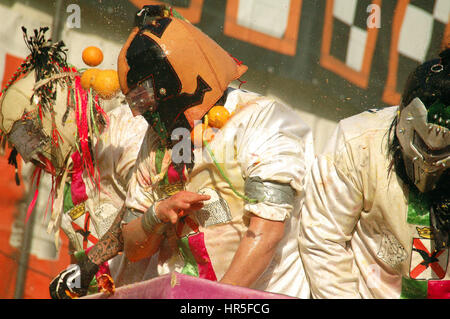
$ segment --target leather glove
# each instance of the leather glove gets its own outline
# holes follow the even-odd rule
[[[81,297],[87,295],[90,283],[99,269],[99,266],[95,264],[84,254],[78,261],[77,264],[71,264],[56,277],[52,281],[49,287],[51,299],[69,299]]]

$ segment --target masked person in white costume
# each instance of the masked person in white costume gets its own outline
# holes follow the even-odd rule
[[[315,161],[311,170],[311,184],[307,187],[305,205],[302,213],[300,242],[301,252],[313,298],[450,298],[450,272],[448,268],[450,209],[450,176],[448,167],[450,163],[450,49],[440,53],[440,58],[426,62],[412,72],[405,86],[400,106],[368,111],[341,121],[326,149]]]
[[[271,99],[238,89],[227,88],[229,84],[240,77],[247,69],[205,34],[184,20],[173,16],[162,7],[146,5],[138,15],[138,26],[132,32],[119,55],[118,70],[121,87],[134,113],[143,115],[153,129],[148,131],[140,151],[126,201],[127,211],[122,228],[124,241],[124,254],[132,261],[158,254],[158,274],[162,275],[174,271],[215,281],[304,298],[309,298],[309,289],[300,259],[297,240],[300,209],[302,205],[306,172],[313,157],[313,151],[311,131],[293,110]],[[225,123],[218,124],[213,111],[218,109],[233,114]],[[193,147],[190,136],[195,124],[203,121],[203,134],[192,134],[197,147]]]
[[[35,181],[39,182],[41,172],[45,171],[52,176],[53,183],[49,207],[51,211],[51,220],[48,229],[55,234],[55,241],[59,240],[60,227],[68,237],[74,264],[58,276],[51,284],[50,293],[53,298],[67,298],[86,294],[89,289],[96,293],[96,279],[105,274],[107,283],[111,274],[109,268],[110,263],[120,262],[121,255],[108,262],[109,259],[117,254],[117,241],[107,241],[110,245],[99,246],[94,249],[90,248],[103,237],[107,237],[116,230],[110,228],[115,218],[121,219],[120,212],[125,200],[127,184],[147,127],[146,121],[141,117],[134,117],[126,104],[119,105],[106,114],[100,106],[101,102],[96,95],[83,89],[80,82],[80,73],[68,64],[63,42],[53,43],[45,39],[46,28],[40,28],[28,39],[24,29],[27,44],[31,52],[3,93],[0,102],[0,128],[3,136],[21,156],[27,162],[33,163],[36,167]],[[28,216],[32,211],[34,200],[29,207]]]

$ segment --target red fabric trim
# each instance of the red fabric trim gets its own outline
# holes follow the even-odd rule
[[[86,212],[85,216],[84,229],[79,226],[79,225],[72,221],[72,226],[76,232],[78,231],[82,233],[83,237],[83,248],[86,252],[88,241],[89,241],[95,245],[98,241],[98,239],[91,234],[89,230],[90,224],[90,216],[89,212]],[[85,236],[86,235],[89,231],[89,235]]]
[[[427,299],[450,299],[450,281],[448,280],[431,280],[429,281],[428,282],[428,286]]]
[[[204,234],[205,233],[201,232],[194,235],[189,236],[188,240],[191,251],[197,263],[198,268],[199,278],[202,278],[214,281],[218,281],[214,270],[208,253],[205,244],[204,238]]]
[[[186,216],[184,221],[185,221],[186,224],[195,232],[199,232],[199,228],[198,226],[190,217]]]
[[[180,219],[176,227],[176,233],[178,238],[180,238],[182,233],[182,231],[185,225],[187,224],[193,231],[197,233],[199,232],[199,228],[197,224],[189,217],[188,216],[184,216],[184,212],[183,212],[181,213],[180,213],[179,217],[181,217],[183,216],[185,217],[181,218]]]
[[[40,180],[42,170],[40,169],[36,169],[34,172],[35,175],[37,171],[37,177],[36,188],[34,196],[27,210],[26,216],[25,223],[27,223],[36,204],[37,198],[38,197]],[[34,180],[34,176],[33,174],[33,178]]]

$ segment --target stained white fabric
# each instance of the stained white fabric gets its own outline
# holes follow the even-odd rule
[[[90,213],[90,225],[89,230],[95,238],[100,239],[106,232],[112,224],[115,218],[124,204],[127,188],[138,153],[148,125],[144,118],[140,116],[134,117],[126,104],[122,104],[107,113],[109,120],[109,126],[100,136],[93,148],[97,155],[97,163],[100,174],[100,192],[98,192],[85,172],[83,178],[88,198],[86,202],[86,212]],[[62,217],[61,227],[69,239],[72,248],[76,251],[83,250],[83,236],[76,232],[72,225],[72,220],[66,212]],[[117,268],[123,267],[123,263],[130,263],[120,254],[109,261],[111,272],[117,287],[134,281],[134,277],[127,277],[128,282],[122,278],[116,278]],[[84,230],[86,213],[73,221]],[[131,273],[136,267],[140,269],[138,262],[130,269]],[[94,244],[88,241],[88,248]]]
[[[210,147],[225,173],[237,191],[243,194],[245,178],[258,177],[264,180],[287,184],[297,191],[296,203],[294,206],[264,202],[256,204],[245,204],[243,199],[235,194],[216,168],[205,148],[194,150],[195,164],[185,185],[186,190],[210,195],[211,199],[206,202],[203,209],[191,215],[199,225],[199,230],[204,233],[206,247],[218,280],[220,280],[228,268],[243,236],[248,226],[250,212],[265,219],[276,221],[285,221],[285,236],[279,244],[270,265],[251,288],[305,298],[309,298],[309,289],[300,259],[297,240],[300,209],[303,203],[305,176],[313,157],[313,143],[310,129],[293,110],[273,100],[243,90],[235,90],[228,94],[225,106],[233,115],[210,143]],[[142,213],[161,195],[152,183],[152,168],[157,139],[155,134],[149,130],[144,140],[136,167],[136,173],[132,177],[126,202],[127,207]],[[176,250],[171,247],[170,240],[165,240],[160,248],[158,264],[158,274],[162,275],[174,271],[181,271],[183,262]],[[181,235],[193,234],[192,228],[185,226]]]
[[[416,262],[412,257],[413,239],[419,239],[424,241],[428,240],[419,234],[419,230],[424,230],[423,226],[407,223],[409,190],[396,174],[394,169],[389,175],[390,160],[387,155],[388,135],[389,128],[397,113],[398,107],[389,107],[384,109],[368,111],[341,121],[324,151],[314,162],[309,177],[311,182],[307,185],[305,204],[302,211],[300,226],[301,230],[299,240],[302,258],[311,288],[312,298],[399,298],[402,290],[402,277],[410,279],[410,273]],[[450,278],[448,270],[444,279]]]

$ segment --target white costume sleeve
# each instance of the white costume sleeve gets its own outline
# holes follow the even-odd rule
[[[353,252],[350,246],[350,240],[363,208],[362,187],[361,181],[365,178],[354,162],[354,158],[351,147],[347,142],[340,122],[324,153],[316,158],[308,177],[310,181],[307,185],[305,203],[301,216],[300,229],[300,249],[302,258],[311,288],[312,298],[360,298],[358,287],[358,271],[354,263]]]
[[[154,153],[155,145],[158,141],[158,137],[151,128],[146,133],[136,161],[133,173],[129,184],[126,202],[126,207],[133,210],[143,213],[152,205],[155,200],[153,196],[154,191],[152,179],[156,174],[151,171],[151,167],[154,167],[154,158],[150,155]]]
[[[132,173],[132,169],[136,162],[137,157],[143,138],[148,126],[146,120],[141,116],[133,117],[132,113],[127,105],[121,105],[109,113],[108,112],[110,124],[108,128],[111,141],[111,145],[115,146],[114,155],[114,169],[117,175],[120,178],[123,185],[128,185]]]
[[[303,194],[306,173],[312,161],[313,153],[312,135],[309,127],[303,122],[295,111],[279,103],[265,99],[256,102],[260,110],[251,112],[250,116],[244,115],[245,121],[241,121],[236,139],[237,156],[240,163],[244,179],[259,178],[265,182],[274,182],[291,186],[295,195]],[[292,203],[276,203],[270,200],[266,200],[256,204],[245,204],[245,210],[263,218],[276,221],[283,221],[289,218],[293,207]],[[245,109],[241,112],[246,113]]]

